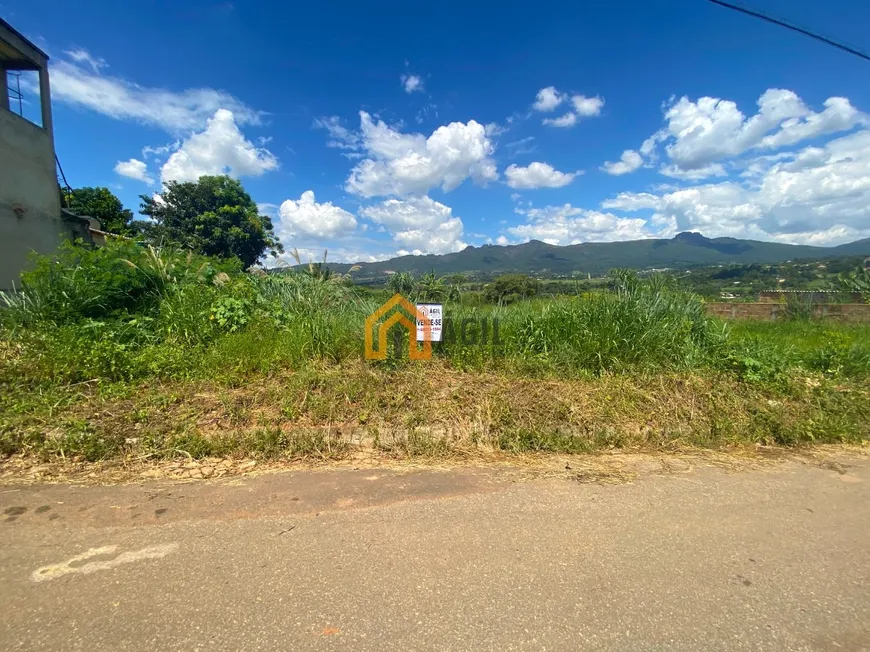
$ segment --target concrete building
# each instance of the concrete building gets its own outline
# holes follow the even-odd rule
[[[90,228],[100,226],[96,220],[79,217],[62,210],[61,195],[56,172],[56,160],[53,133],[48,66],[48,56],[0,18],[0,289],[8,289],[18,284],[19,273],[27,266],[29,252],[52,253],[65,238],[81,238],[92,243]],[[22,75],[28,75],[22,86]]]

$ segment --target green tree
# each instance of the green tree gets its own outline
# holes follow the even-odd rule
[[[131,224],[134,218],[132,211],[124,208],[122,202],[106,187],[83,187],[72,191],[69,201],[68,209],[77,215],[94,217],[101,222],[104,231],[130,237],[138,233],[135,225]]]
[[[387,287],[391,292],[401,294],[407,298],[411,295],[415,287],[415,280],[412,274],[408,272],[397,272],[391,275],[387,283]]]
[[[237,257],[247,269],[267,253],[275,255],[284,249],[274,234],[271,218],[259,214],[257,206],[239,181],[225,176],[202,176],[195,182],[167,182],[162,193],[155,197],[142,195],[141,213],[152,218],[154,222],[146,232],[149,239],[158,242],[170,242],[206,255],[224,258]]]
[[[511,274],[498,277],[485,287],[484,297],[487,302],[503,305],[509,304],[521,299],[531,297],[538,293],[540,286],[539,281],[523,274]]]

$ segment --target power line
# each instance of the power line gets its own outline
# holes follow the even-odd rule
[[[818,34],[760,12],[748,9],[742,6],[725,2],[722,0],[707,0],[710,2],[739,12],[794,31],[812,38],[864,59],[870,62],[870,55],[851,47]]]

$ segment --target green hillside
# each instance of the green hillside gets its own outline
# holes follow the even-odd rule
[[[613,268],[682,268],[703,265],[738,263],[773,263],[796,259],[822,258],[849,255],[870,255],[870,238],[836,247],[804,246],[729,238],[709,239],[698,233],[683,232],[670,239],[653,239],[606,243],[586,243],[568,246],[555,246],[534,240],[520,245],[468,247],[461,252],[439,255],[403,256],[376,263],[359,263],[360,270],[354,273],[359,280],[380,278],[389,272],[407,271],[419,274],[432,271],[440,275],[463,272],[483,277],[512,272],[559,276],[575,274],[601,275]],[[351,267],[346,264],[330,264],[336,271],[345,272]]]

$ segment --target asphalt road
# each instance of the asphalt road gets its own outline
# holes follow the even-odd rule
[[[7,650],[370,650],[870,650],[870,459],[849,458],[824,466],[791,461],[760,470],[733,472],[704,467],[681,473],[642,475],[629,484],[604,485],[560,478],[518,480],[515,473],[489,470],[420,471],[402,474],[383,470],[296,472],[179,484],[153,481],[117,487],[0,486],[0,649]]]

